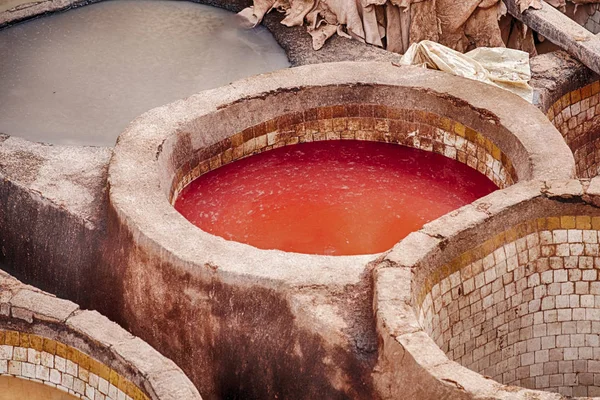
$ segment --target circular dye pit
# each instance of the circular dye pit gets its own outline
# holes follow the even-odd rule
[[[13,400],[17,399],[30,400],[75,400],[77,397],[47,385],[29,380],[16,378],[11,376],[0,376],[0,400]]]
[[[137,116],[150,109],[210,88],[214,88],[244,77],[288,67],[286,55],[266,29],[243,30],[238,27],[234,14],[217,8],[183,1],[161,1],[120,0],[103,2],[27,22],[0,31],[0,132],[36,141],[64,144],[113,146],[120,132]]]
[[[492,192],[497,188],[487,177],[461,163],[437,154],[398,145],[363,141],[321,141],[283,147],[246,158],[224,166],[199,177],[182,190],[175,204],[176,209],[191,222],[205,231],[224,238],[252,245],[262,249],[277,249],[292,252],[328,255],[353,255],[378,253],[389,249],[408,234],[421,228],[423,224]]]

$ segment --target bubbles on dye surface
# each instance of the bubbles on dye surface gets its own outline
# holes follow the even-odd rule
[[[483,175],[463,164],[436,154],[392,144],[352,141],[330,141],[309,143],[279,148],[232,163],[202,176],[183,190],[175,204],[176,209],[190,221],[207,232],[264,249],[277,249],[302,253],[338,255],[367,254],[385,251],[411,232],[419,229],[423,224],[489,193],[498,188]]]
[[[0,109],[0,131],[32,140],[60,144],[80,144],[112,146],[118,136],[135,117],[150,109],[210,88],[214,88],[248,76],[288,67],[289,63],[283,51],[265,28],[246,30],[239,27],[232,13],[217,8],[183,1],[145,0],[120,0],[102,2],[20,24],[0,31]]]

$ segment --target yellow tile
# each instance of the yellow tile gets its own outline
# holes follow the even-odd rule
[[[110,370],[109,379],[110,384],[115,385],[113,386],[118,387],[119,383],[119,375],[116,371],[112,370]]]
[[[435,269],[432,273],[428,278],[427,281],[428,284],[427,291],[430,291],[432,286],[440,282],[440,275],[441,271],[439,269]]]
[[[454,132],[458,135],[464,137],[466,133],[466,128],[464,125],[457,122],[454,125]]]
[[[441,278],[443,279],[449,276],[450,274],[450,265],[448,264],[446,264],[441,267]]]
[[[540,230],[545,230],[547,225],[547,223],[546,225],[547,219],[545,218],[539,218],[536,220],[537,224],[537,229]]]
[[[582,88],[581,89],[581,96],[582,100],[586,99],[592,96],[592,84],[589,84]]]
[[[98,375],[104,379],[107,380],[110,378],[110,368],[104,364],[101,363],[100,366],[100,372]]]
[[[90,372],[95,374],[99,376],[100,375],[101,367],[101,363],[93,358],[90,358],[89,361],[89,368]]]
[[[589,216],[576,216],[576,228],[578,229],[587,230],[591,229],[591,217]]]
[[[560,218],[558,217],[548,217],[547,219],[546,226],[548,230],[555,230],[560,229]],[[600,223],[600,218],[599,221]]]
[[[66,358],[76,364],[78,363],[78,351],[75,349],[69,346],[67,346],[66,353]]]
[[[422,110],[414,110],[415,123],[416,122],[421,122],[425,123],[427,120],[428,114],[430,114],[426,111]]]
[[[449,132],[452,130],[453,121],[446,117],[443,117],[442,116],[440,125],[441,129],[442,129]]]
[[[484,147],[486,146],[486,144],[488,141],[484,136],[477,132],[476,138],[476,142],[479,146]]]
[[[592,229],[596,230],[600,230],[600,217],[592,217]]]
[[[88,356],[89,364],[89,371],[99,376],[108,381],[110,378],[110,368],[97,360],[93,358],[89,357]]]
[[[79,351],[78,354],[78,363],[80,367],[89,370],[90,368],[91,358],[86,354],[82,352]]]
[[[489,239],[482,244],[482,248],[484,255],[490,254],[491,253],[495,250],[495,246],[493,238],[491,239]]]
[[[43,351],[43,339],[45,338],[35,335],[31,334],[33,335],[30,335],[30,347],[34,349],[39,351]]]
[[[592,83],[592,95],[598,94],[600,91],[600,81],[597,81]]]
[[[43,344],[43,348],[45,352],[49,353],[54,355],[56,352],[56,346],[57,342],[53,340],[46,338],[44,338]]]
[[[472,254],[470,251],[466,251],[459,256],[459,263],[458,267],[461,268],[466,265],[471,263],[472,261]]]
[[[581,90],[579,89],[575,90],[570,93],[571,106],[573,104],[579,103],[577,102],[581,101]]]
[[[474,261],[481,259],[486,256],[485,252],[485,248],[481,245],[473,249],[472,248],[473,260]]]
[[[450,272],[451,271],[455,271],[454,272],[461,269],[462,267],[462,262],[461,257],[457,257],[448,263]],[[434,282],[438,284],[441,279],[439,279],[439,274],[435,277]]]
[[[134,395],[135,397],[135,392],[137,389],[137,388],[132,382],[128,381],[127,382],[126,388],[127,390],[125,393],[129,396],[133,398]]]
[[[66,359],[67,355],[67,347],[65,344],[58,342],[57,342],[56,346],[56,350],[55,355]]]
[[[29,348],[31,347],[30,342],[30,338],[29,334],[21,332],[19,336],[20,336],[20,346],[22,347]]]
[[[571,100],[570,93],[566,93],[561,99],[561,111],[570,106],[571,104]]]
[[[492,147],[492,151],[491,153],[493,158],[500,161],[502,157],[502,153],[500,149],[496,146],[495,145]]]
[[[120,375],[119,375],[118,379],[119,379],[118,383],[117,388],[123,392],[126,392],[127,388],[127,379],[124,377]]]
[[[494,250],[498,249],[499,248],[505,244],[505,235],[504,233],[500,233],[493,238],[494,240]]]
[[[5,342],[5,344],[13,346],[18,346],[20,345],[19,332],[15,331],[6,331]]]
[[[448,267],[449,267],[448,271],[449,275],[453,274],[456,272],[461,270],[466,264],[462,264],[448,263]]]
[[[138,388],[136,388],[135,397],[134,395],[134,400],[144,400],[146,399],[146,395]]]
[[[575,229],[576,227],[576,220],[574,216],[561,216],[561,228],[564,229]]]

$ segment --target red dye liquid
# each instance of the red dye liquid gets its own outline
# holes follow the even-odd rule
[[[371,254],[388,250],[397,242],[426,223],[494,191],[498,188],[485,176],[463,164],[437,154],[397,145],[373,142],[353,141],[322,141],[283,147],[228,164],[196,179],[182,191],[175,204],[176,209],[191,222],[205,231],[224,238],[249,244],[262,249],[273,249],[310,254],[339,255]]]

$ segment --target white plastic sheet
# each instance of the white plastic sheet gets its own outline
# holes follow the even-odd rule
[[[528,83],[531,78],[531,73],[528,52],[505,48],[489,48],[481,47],[464,54],[437,43],[429,41],[421,41],[410,46],[408,50],[401,59],[400,65],[417,65],[450,73],[459,76],[493,85],[512,92],[532,103],[533,99],[533,90]]]

